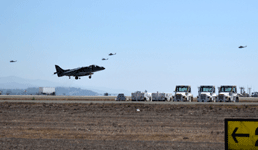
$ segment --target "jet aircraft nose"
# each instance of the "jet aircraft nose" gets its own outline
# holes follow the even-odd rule
[[[106,70],[104,69],[106,68],[102,67],[103,70]]]

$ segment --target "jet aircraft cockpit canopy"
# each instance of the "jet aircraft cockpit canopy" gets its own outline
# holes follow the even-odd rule
[[[105,68],[100,66],[94,65],[90,65],[89,68],[90,68],[94,69],[92,68],[97,69],[105,69]]]

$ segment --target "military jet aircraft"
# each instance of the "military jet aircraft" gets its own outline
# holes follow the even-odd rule
[[[14,61],[14,60],[9,61],[12,63],[17,62],[17,60]]]
[[[108,60],[108,58],[102,58],[102,60]]]
[[[56,74],[57,74],[58,77],[67,76],[69,76],[69,80],[71,76],[74,76],[76,80],[81,78],[78,77],[83,76],[89,76],[89,79],[91,79],[92,74],[93,76],[93,72],[95,72],[100,71],[105,69],[106,68],[95,65],[91,65],[86,67],[81,67],[73,69],[69,69],[65,70],[60,67],[57,65],[55,65],[56,70],[57,71],[53,73]]]
[[[116,53],[110,53],[109,56],[116,55]]]
[[[247,46],[248,45],[244,46],[240,46],[237,48],[246,48]]]

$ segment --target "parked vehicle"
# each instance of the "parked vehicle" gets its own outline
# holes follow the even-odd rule
[[[238,96],[239,94],[237,92],[237,86],[227,85],[223,85],[225,86],[220,86],[219,91],[219,93],[217,97],[216,96],[216,101],[219,102],[239,102],[239,96]]]
[[[217,96],[215,92],[215,86],[200,86],[199,88],[198,86],[198,91],[197,102],[216,102],[216,96]]]
[[[151,99],[153,100],[151,101],[170,101],[174,98],[173,97],[172,93],[163,93],[155,92],[157,93],[152,93]]]
[[[47,87],[39,87],[39,94],[44,95],[55,95],[55,88]]]
[[[253,92],[251,96],[254,97],[258,97],[258,92]]]
[[[193,95],[191,93],[191,86],[187,85],[180,85],[176,86],[174,93],[175,91],[175,95],[173,97],[173,101],[179,101],[177,102],[181,101],[185,101],[192,102],[193,100]]]
[[[151,99],[151,93],[146,92],[148,91],[143,92],[139,91],[135,91],[137,92],[131,93],[131,97],[132,101],[150,101]]]
[[[126,101],[126,98],[123,93],[122,93],[118,94],[118,96],[114,99],[117,101]]]

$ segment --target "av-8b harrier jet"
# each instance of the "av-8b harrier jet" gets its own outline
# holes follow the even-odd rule
[[[11,60],[10,63],[18,62],[16,61],[18,60],[13,61],[15,60]]]
[[[64,70],[60,67],[57,65],[55,65],[56,70],[57,71],[53,73],[56,74],[57,74],[58,77],[67,76],[69,76],[69,80],[71,76],[74,76],[76,80],[81,78],[78,77],[83,76],[89,76],[89,79],[91,79],[92,74],[93,76],[93,72],[95,72],[100,71],[105,69],[106,68],[95,65],[91,65],[87,67],[81,67],[73,69],[70,69]]]

